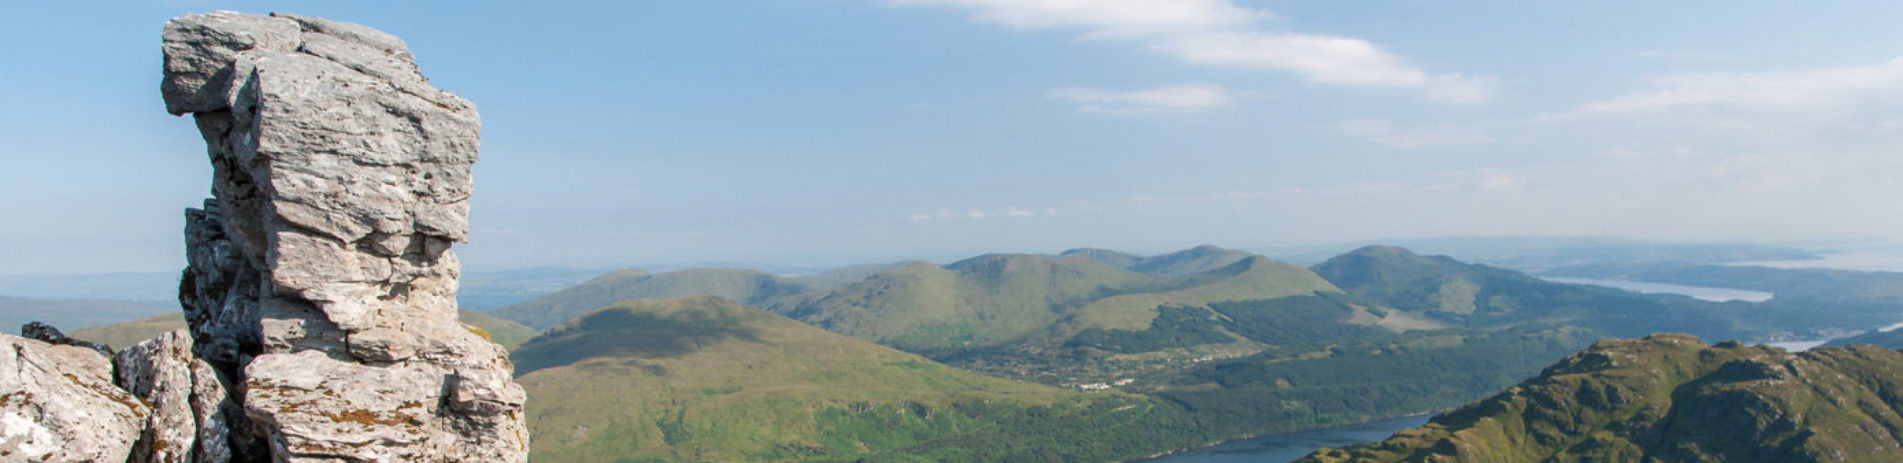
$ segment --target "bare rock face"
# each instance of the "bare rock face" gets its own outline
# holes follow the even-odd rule
[[[228,422],[233,448],[262,446],[274,461],[525,461],[527,448],[522,389],[510,380],[506,350],[465,329],[456,316],[459,264],[450,244],[466,240],[471,170],[478,157],[480,122],[473,104],[428,84],[401,39],[360,25],[282,14],[262,16],[222,12],[174,18],[164,29],[165,74],[162,90],[168,112],[193,115],[206,142],[214,173],[211,200],[187,213],[188,262],[180,287],[196,357],[232,380],[229,389],[246,422]]]
[[[88,348],[54,344],[0,333],[0,461],[61,462],[125,462],[151,411],[136,398],[115,386],[109,376],[114,368],[107,358]]]
[[[234,460],[229,422],[243,419],[242,410],[229,394],[228,380],[208,363],[193,356],[191,335],[188,331],[179,330],[136,344],[114,357],[116,383],[152,409],[146,418],[144,431],[132,449],[130,462],[189,463],[193,462],[220,463]],[[238,457],[262,456],[261,452],[240,450]]]

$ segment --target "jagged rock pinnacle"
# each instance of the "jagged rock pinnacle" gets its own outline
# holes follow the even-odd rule
[[[451,245],[466,240],[472,168],[478,157],[480,121],[473,103],[429,85],[401,39],[364,26],[280,13],[264,16],[221,12],[176,18],[165,26],[163,92],[167,112],[192,115],[205,140],[214,172],[211,200],[187,213],[188,268],[183,273],[180,298],[191,327],[191,353],[217,370],[243,413],[228,424],[234,460],[265,458],[277,461],[525,461],[528,447],[521,388],[512,382],[505,350],[468,331],[457,319],[455,300],[460,269]]]

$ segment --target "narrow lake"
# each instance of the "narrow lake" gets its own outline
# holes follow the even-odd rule
[[[1432,415],[1416,416],[1374,421],[1341,427],[1267,435],[1143,461],[1162,463],[1284,463],[1295,460],[1323,447],[1337,447],[1383,440],[1400,430],[1420,426],[1426,423]]]
[[[1740,301],[1751,302],[1761,302],[1771,299],[1774,293],[1741,289],[1694,286],[1661,283],[1583,278],[1539,277],[1545,280],[1558,283],[1592,285],[1609,287],[1643,293],[1659,293],[1684,295],[1698,299],[1716,302]]]

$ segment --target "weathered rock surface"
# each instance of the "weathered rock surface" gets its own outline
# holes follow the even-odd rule
[[[506,351],[459,324],[455,303],[460,267],[450,244],[466,240],[471,168],[477,159],[480,125],[474,105],[428,84],[401,39],[360,25],[285,14],[259,16],[220,12],[176,18],[164,28],[165,76],[162,87],[168,112],[192,114],[206,142],[214,173],[211,200],[187,213],[188,266],[180,290],[196,356],[233,381],[232,397],[245,413],[229,423],[235,448],[262,444],[276,461],[524,461],[527,448],[522,389],[510,380]]]
[[[151,413],[146,417],[145,430],[132,450],[130,461],[175,463],[194,462],[225,462],[233,460],[234,452],[230,444],[230,423],[234,418],[242,421],[242,408],[229,396],[227,382],[209,363],[192,356],[192,340],[189,332],[181,330],[159,336],[127,348],[115,357],[117,384],[151,407]],[[240,449],[240,457],[263,456],[258,452],[246,452]]]
[[[115,386],[110,377],[113,367],[107,358],[85,347],[59,345],[0,333],[0,462],[124,462],[151,412],[138,399]]]

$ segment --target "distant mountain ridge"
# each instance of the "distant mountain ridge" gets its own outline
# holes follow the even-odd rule
[[[1589,327],[1611,336],[1634,337],[1662,331],[1692,332],[1701,336],[1723,339],[1750,338],[1765,335],[1770,329],[1743,321],[1753,312],[1752,305],[1708,302],[1676,295],[1649,295],[1602,287],[1549,282],[1516,271],[1461,262],[1445,256],[1422,256],[1400,247],[1368,246],[1330,259],[1312,269],[1350,294],[1371,303],[1423,313],[1435,319],[1468,326],[1504,325],[1541,320],[1560,320]]]
[[[1244,251],[1220,248],[1212,245],[1200,245],[1193,248],[1155,256],[1143,257],[1105,249],[1087,248],[1072,249],[1060,253],[1058,257],[1081,257],[1098,261],[1113,266],[1136,272],[1176,276],[1200,273],[1229,266],[1237,262],[1256,255]]]
[[[787,278],[751,270],[712,268],[702,268],[655,274],[633,269],[612,272],[571,287],[493,311],[488,314],[538,329],[552,328],[580,315],[625,299],[656,299],[702,295],[722,297],[751,305],[761,305],[777,298],[791,296],[807,291],[808,287]]]

